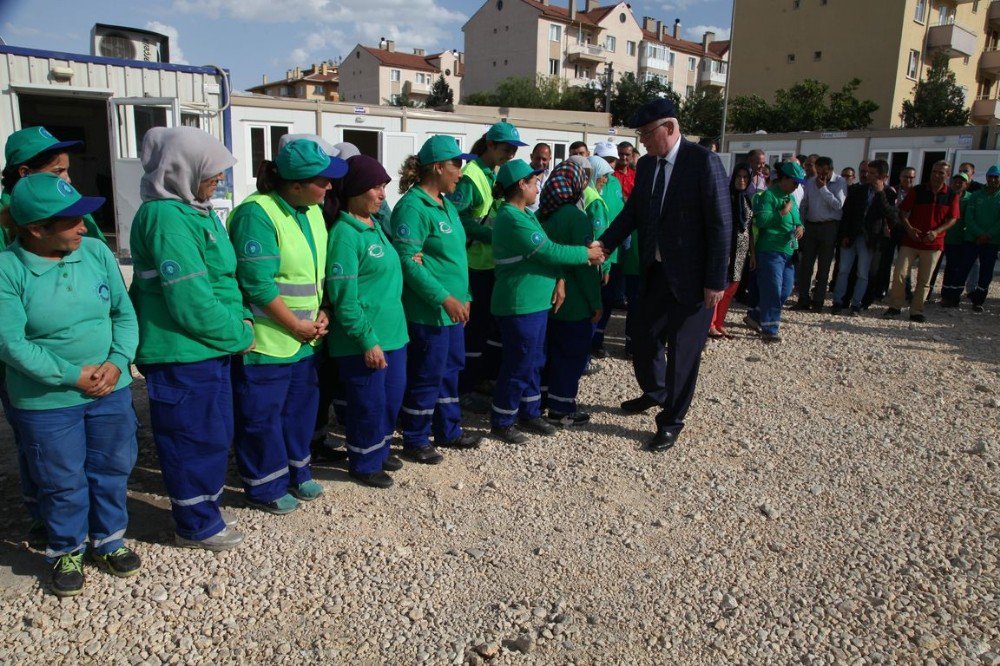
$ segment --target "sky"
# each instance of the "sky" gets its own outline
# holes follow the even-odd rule
[[[272,81],[283,78],[288,69],[347,55],[357,43],[376,46],[382,36],[395,41],[397,50],[426,49],[428,53],[463,48],[462,26],[483,3],[476,0],[142,0],[126,3],[119,0],[0,0],[0,37],[9,45],[77,53],[90,53],[90,30],[95,22],[153,30],[170,36],[171,61],[195,65],[217,64],[231,70],[234,87],[242,89],[259,83],[265,73]],[[675,18],[681,18],[683,38],[700,41],[704,30],[715,30],[718,39],[728,38],[732,0],[633,0],[631,7],[639,22],[642,16],[652,16],[672,25]],[[553,4],[565,4],[568,0],[553,0]],[[601,0],[603,6],[613,0]]]

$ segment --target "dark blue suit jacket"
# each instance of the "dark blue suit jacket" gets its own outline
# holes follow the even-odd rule
[[[620,245],[634,230],[638,230],[638,242],[643,280],[665,280],[665,285],[680,303],[691,305],[704,301],[704,289],[723,290],[729,285],[727,274],[730,250],[732,221],[728,179],[721,161],[716,154],[682,137],[659,219],[648,219],[657,157],[650,155],[643,156],[638,162],[634,189],[624,208],[599,239],[609,251]],[[650,269],[655,263],[655,249],[658,244],[662,261],[660,275],[651,274]]]

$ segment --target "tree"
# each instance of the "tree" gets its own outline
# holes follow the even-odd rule
[[[388,106],[413,108],[420,106],[416,101],[411,99],[411,94],[412,86],[409,81],[405,81],[402,86],[401,93],[384,101]]]
[[[594,110],[593,101],[593,93],[588,89],[573,87],[566,87],[560,77],[539,75],[533,79],[529,77],[511,77],[500,81],[492,91],[484,91],[468,95],[465,99],[466,104],[481,106],[515,107],[528,108],[574,110]]]
[[[630,117],[644,104],[657,97],[667,97],[673,100],[675,107],[680,107],[680,99],[678,94],[668,85],[655,78],[640,81],[634,73],[626,72],[615,83],[611,101],[612,125],[625,125]]]
[[[946,55],[939,53],[934,58],[925,80],[920,81],[915,85],[914,98],[903,102],[901,116],[904,127],[939,127],[963,125],[968,123],[969,111],[964,104],[964,93],[957,84],[955,74],[948,67],[949,60]]]
[[[769,104],[757,95],[735,97],[730,101],[727,127],[729,131],[747,133],[760,131],[773,132],[819,131],[828,130],[839,131],[861,129],[869,126],[872,121],[872,115],[880,106],[872,100],[859,100],[855,95],[861,83],[860,79],[852,79],[838,91],[832,92],[827,84],[811,79],[806,79],[786,89],[776,91],[774,104]]]
[[[776,91],[774,104],[772,108],[772,126],[776,128],[770,131],[792,132],[797,131],[813,131],[827,129],[825,125],[827,110],[826,100],[829,90],[828,85],[812,79],[807,79],[792,86],[788,90],[780,89]]]
[[[860,79],[855,78],[843,86],[841,90],[830,94],[829,112],[826,122],[827,127],[843,130],[862,129],[871,126],[873,113],[878,110],[879,104],[871,100],[858,100],[855,94],[861,83]]]
[[[430,93],[425,102],[425,106],[432,108],[449,106],[453,105],[454,99],[454,95],[453,91],[445,79],[443,75],[439,75],[431,87]]]
[[[735,96],[729,103],[727,126],[728,131],[740,133],[754,133],[758,131],[770,131],[772,112],[770,106],[764,99],[757,95]]]
[[[681,103],[679,120],[684,131],[703,138],[718,139],[721,131],[723,108],[723,97],[717,90],[709,89],[697,89]]]

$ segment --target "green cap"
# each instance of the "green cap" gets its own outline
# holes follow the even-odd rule
[[[519,159],[514,159],[505,163],[499,170],[496,180],[499,185],[505,190],[517,182],[533,175],[538,175],[544,171],[540,169],[536,170],[523,160]]]
[[[446,135],[435,135],[426,140],[417,155],[420,165],[426,165],[458,158],[467,161],[477,159],[475,155],[463,153],[454,137]]]
[[[102,206],[105,201],[104,197],[84,197],[70,184],[52,173],[37,173],[25,176],[18,181],[11,193],[10,212],[17,225],[22,226],[55,218],[76,218],[93,212]]]
[[[521,147],[528,145],[521,141],[518,130],[511,124],[506,122],[498,122],[490,127],[485,136],[486,139],[495,142],[502,142]]]
[[[967,183],[970,182],[970,178],[968,174],[964,172],[959,172],[953,176],[953,179],[959,178],[964,179]]]
[[[279,176],[284,180],[297,181],[322,176],[333,179],[341,178],[347,173],[347,165],[345,161],[339,158],[329,156],[316,142],[304,139],[288,142],[280,151],[275,161]]]
[[[44,152],[64,152],[73,149],[82,149],[83,141],[59,141],[44,127],[39,126],[25,128],[10,135],[7,140],[5,147],[5,165],[19,165],[24,163]]]
[[[780,171],[783,175],[793,179],[796,182],[800,184],[804,183],[806,179],[806,175],[802,166],[796,162],[787,161],[782,164]]]

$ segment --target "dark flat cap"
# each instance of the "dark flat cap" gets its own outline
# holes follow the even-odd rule
[[[657,98],[641,106],[632,116],[627,123],[628,127],[635,129],[657,120],[670,117],[676,118],[677,116],[674,104],[669,98]]]

